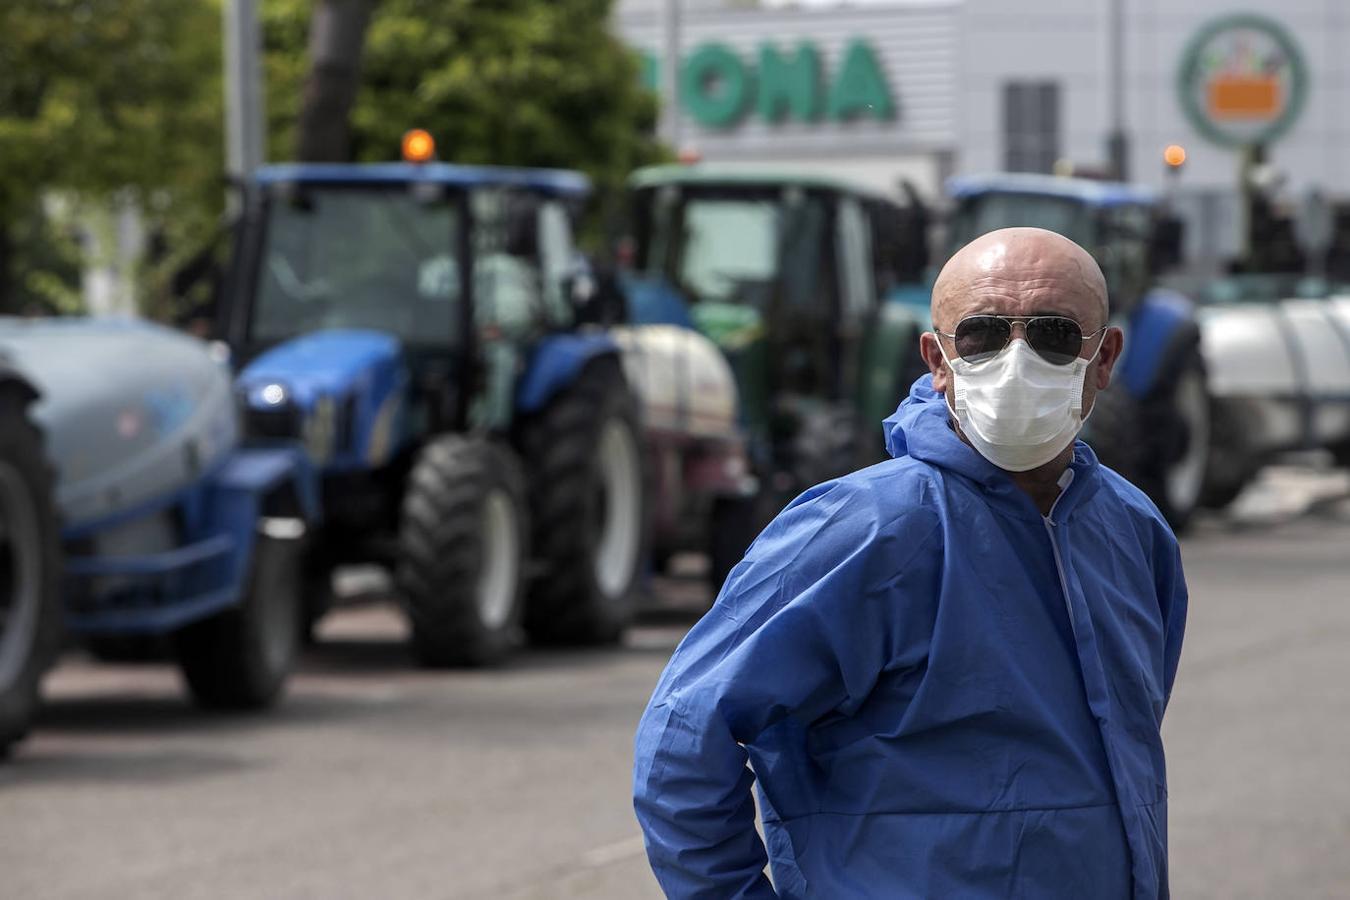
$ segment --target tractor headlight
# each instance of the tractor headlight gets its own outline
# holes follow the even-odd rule
[[[245,434],[248,438],[265,440],[294,439],[299,437],[301,414],[293,399],[291,392],[285,385],[276,382],[242,391],[239,398]]]

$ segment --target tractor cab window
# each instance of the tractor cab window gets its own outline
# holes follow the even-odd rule
[[[483,325],[499,328],[509,333],[524,333],[551,317],[544,293],[545,275],[540,266],[541,248],[540,197],[516,189],[480,188],[472,194],[474,229],[473,247],[474,253],[473,283],[476,320]]]
[[[772,308],[804,311],[819,307],[825,272],[822,249],[829,218],[828,206],[822,198],[792,188],[785,190],[732,190],[685,194],[664,192],[656,197],[650,233],[646,235],[641,262],[647,273],[669,277],[693,302],[744,306],[766,315]]]
[[[763,309],[767,304],[777,264],[780,213],[776,203],[759,199],[695,199],[685,204],[683,220],[684,231],[677,273],[677,280],[701,301],[744,304]]]
[[[1062,234],[1086,248],[1094,244],[1094,224],[1090,211],[1086,205],[1072,198],[1007,192],[990,192],[962,199],[952,223],[950,248],[953,252],[983,234],[1006,227],[1039,227]]]
[[[453,341],[457,335],[458,265],[455,255],[459,222],[453,200],[418,197],[403,189],[338,186],[280,190],[268,202],[249,335],[254,342],[271,343],[315,330],[337,328],[369,328],[390,332],[411,343]]]
[[[538,241],[545,296],[556,321],[565,321],[570,315],[565,294],[566,286],[576,267],[576,250],[573,244],[570,217],[562,204],[556,201],[546,201],[540,208],[538,220]]]
[[[1150,207],[1137,204],[1121,204],[1103,208],[1099,211],[1098,240],[1096,246],[1089,246],[1105,275],[1113,309],[1119,312],[1132,308],[1150,287],[1154,273],[1151,257],[1154,214]]]

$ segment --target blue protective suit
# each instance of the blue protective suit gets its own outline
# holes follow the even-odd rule
[[[774,897],[763,871],[767,854],[778,896],[838,898],[1153,898],[1167,896],[1166,780],[1160,726],[1176,672],[1187,603],[1177,542],[1152,503],[1078,441],[1062,495],[1048,517],[1003,473],[961,441],[949,424],[946,406],[926,375],[886,425],[892,460],[809,489],[772,521],[731,574],[711,611],[686,635],[660,680],[636,734],[635,803],[653,869],[668,895],[683,898]],[[755,833],[749,762],[758,778],[765,842]]]

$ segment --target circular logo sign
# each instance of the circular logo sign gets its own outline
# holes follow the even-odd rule
[[[1243,15],[1223,17],[1204,26],[1188,44],[1179,71],[1178,87],[1182,107],[1192,124],[1208,139],[1229,147],[1269,142],[1286,132],[1300,113],[1307,91],[1307,70],[1302,55],[1288,32],[1274,21],[1258,15]]]

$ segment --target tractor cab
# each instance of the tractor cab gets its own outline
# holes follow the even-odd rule
[[[862,186],[804,173],[750,172],[699,165],[657,167],[639,171],[631,180],[632,269],[627,284],[631,319],[636,322],[665,321],[689,324],[715,341],[732,362],[742,394],[742,417],[756,441],[761,467],[781,466],[785,449],[801,432],[806,420],[828,405],[868,424],[867,435],[877,440],[875,424],[892,411],[916,374],[917,353],[908,336],[881,351],[876,340],[890,290],[919,278],[926,261],[922,206],[907,206]],[[880,381],[871,371],[885,368]]]
[[[304,420],[325,398],[358,414],[364,398],[350,394],[338,398],[319,386],[291,391],[285,383],[296,340],[303,337],[304,375],[312,375],[320,363],[338,368],[355,355],[382,357],[390,367],[405,366],[413,388],[414,432],[430,427],[504,427],[510,423],[511,399],[504,383],[487,385],[487,393],[475,395],[492,355],[522,347],[572,323],[567,294],[576,259],[571,239],[571,216],[590,191],[586,180],[575,173],[513,170],[405,163],[382,165],[286,165],[261,168],[251,188],[241,223],[222,327],[250,383],[266,381],[272,373],[289,402],[276,403],[277,392],[246,398],[251,422],[263,434],[277,436],[278,407],[302,407],[289,413],[296,437],[302,436]]]
[[[1003,174],[993,176],[952,178],[948,184],[948,194],[954,204],[948,234],[951,253],[979,235],[1001,228],[1020,226],[1039,227],[1062,234],[1091,252],[1106,276],[1113,316],[1128,316],[1154,284],[1159,273],[1180,261],[1181,222],[1165,213],[1155,192],[1140,186],[1084,179],[1028,174]]]

